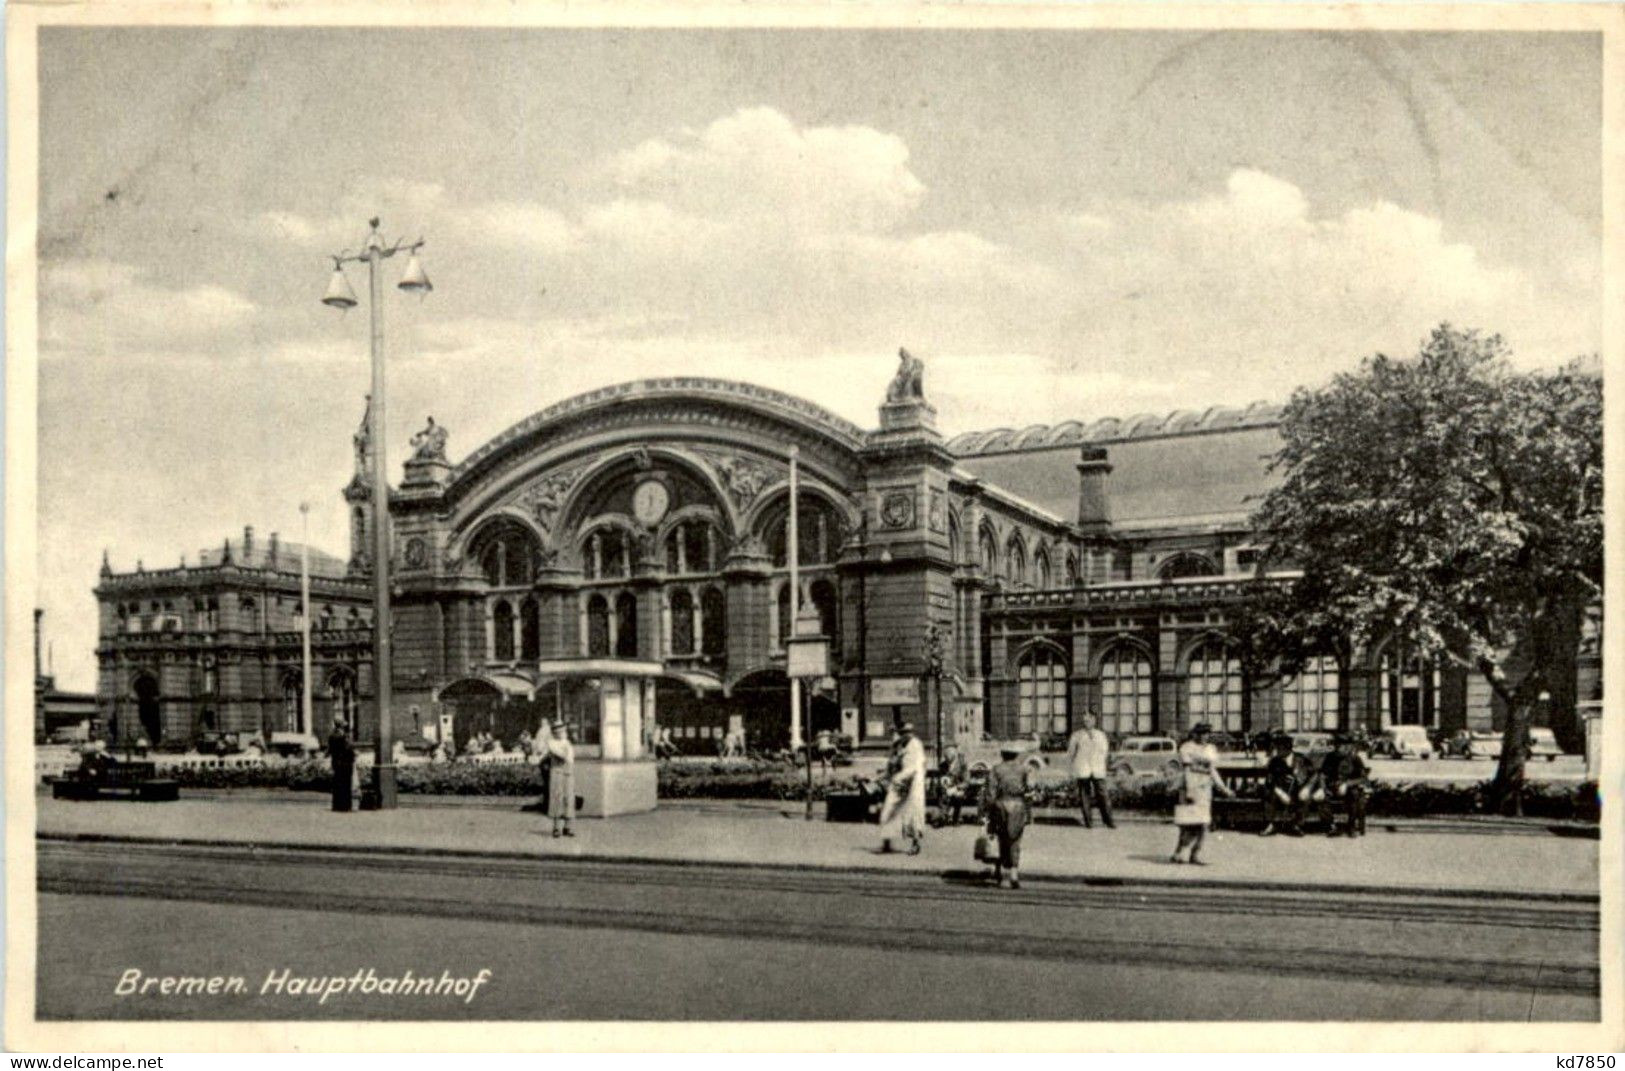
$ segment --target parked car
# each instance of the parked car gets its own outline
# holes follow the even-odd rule
[[[1435,752],[1425,726],[1403,725],[1389,728],[1374,739],[1371,752],[1372,756],[1396,759],[1414,758],[1428,760],[1434,758]]]
[[[1165,736],[1133,736],[1124,738],[1120,745],[1108,754],[1108,772],[1118,775],[1170,776],[1179,772],[1181,765],[1177,756],[1177,744],[1172,738]]]
[[[1442,757],[1458,757],[1468,759],[1499,758],[1502,750],[1502,739],[1501,734],[1490,732],[1479,732],[1461,728],[1447,737],[1439,752]]]
[[[1549,763],[1564,753],[1557,741],[1553,732],[1550,728],[1537,726],[1529,728],[1530,752],[1531,758],[1544,756]]]
[[[1047,760],[1041,752],[1041,740],[1030,737],[1022,737],[1011,740],[1001,740],[984,732],[978,741],[964,748],[963,752],[967,771],[972,778],[984,777],[989,769],[1003,761],[1001,750],[1012,742],[1021,749],[1023,761],[1035,773],[1047,766]]]

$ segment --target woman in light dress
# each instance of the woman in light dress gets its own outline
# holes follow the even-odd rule
[[[574,752],[569,737],[568,726],[563,722],[555,723],[547,743],[548,769],[548,812],[553,820],[553,837],[574,837],[572,824],[575,813],[575,797],[573,785]]]
[[[909,842],[909,854],[920,853],[926,819],[925,791],[926,761],[923,745],[914,735],[912,723],[903,723],[899,728],[888,763],[887,791],[881,814],[882,853],[891,852],[893,840],[900,836]]]
[[[1189,846],[1188,863],[1205,866],[1199,855],[1211,817],[1211,799],[1215,788],[1225,795],[1234,795],[1217,773],[1218,751],[1206,740],[1211,727],[1205,723],[1198,723],[1190,730],[1190,737],[1180,748],[1178,754],[1182,769],[1179,795],[1174,810],[1174,822],[1179,832],[1179,840],[1169,861],[1182,864],[1181,852]]]

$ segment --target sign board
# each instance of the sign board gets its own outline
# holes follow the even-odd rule
[[[793,638],[787,642],[787,676],[794,678],[822,678],[828,674],[828,641],[822,637],[814,639]]]
[[[920,703],[920,679],[916,677],[887,677],[870,679],[870,701],[872,705],[881,706],[916,705]]]

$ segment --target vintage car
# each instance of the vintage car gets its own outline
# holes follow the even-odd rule
[[[1445,738],[1439,750],[1440,757],[1457,757],[1468,759],[1498,758],[1502,751],[1502,737],[1500,733],[1475,731],[1467,729],[1460,729]]]
[[[1529,728],[1530,758],[1541,757],[1546,758],[1548,762],[1554,761],[1560,756],[1565,754],[1556,740],[1554,733],[1550,728],[1537,726]]]
[[[1326,754],[1334,750],[1332,733],[1317,731],[1305,731],[1290,734],[1294,752],[1302,754],[1318,762]]]
[[[1425,760],[1432,759],[1436,753],[1425,727],[1414,725],[1392,726],[1373,739],[1371,753],[1372,757],[1397,759],[1414,758]]]
[[[1179,772],[1181,768],[1177,753],[1177,743],[1169,736],[1131,736],[1125,738],[1108,756],[1108,771],[1114,775],[1161,776],[1170,776]]]
[[[1035,773],[1047,766],[1047,760],[1041,751],[1041,740],[1030,737],[1020,737],[1009,740],[1001,740],[984,732],[977,741],[964,747],[963,752],[966,769],[973,779],[983,778],[990,769],[1003,761],[1001,752],[1003,748],[1012,744],[1021,749],[1023,762]]]

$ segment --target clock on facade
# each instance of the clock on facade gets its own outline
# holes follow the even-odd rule
[[[633,513],[636,520],[646,527],[653,527],[663,518],[669,508],[670,500],[668,489],[660,481],[651,479],[639,484],[634,491],[632,501]]]

